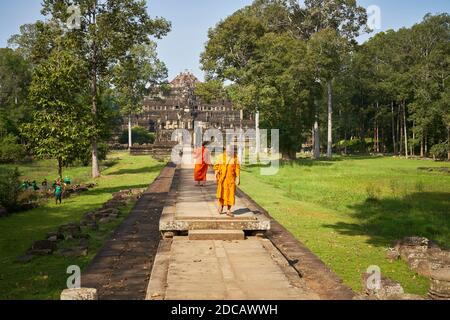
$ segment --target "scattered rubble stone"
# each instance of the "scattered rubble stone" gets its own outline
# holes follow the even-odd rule
[[[56,249],[57,247],[55,243],[55,242],[50,241],[46,240],[42,240],[34,242],[31,248],[27,253],[29,255],[49,255],[53,253]]]
[[[368,288],[367,283],[370,276],[372,275],[365,272],[362,276],[362,280],[363,288],[365,288],[365,294],[369,297],[373,299],[380,300],[390,300],[394,298],[394,297],[398,297],[404,295],[404,290],[402,286],[398,283],[388,278],[382,277],[379,288],[371,289]]]
[[[88,252],[88,248],[84,246],[79,246],[81,247],[66,248],[58,250],[57,254],[64,257],[76,257],[87,256]]]
[[[390,260],[394,260],[400,258],[407,263],[410,269],[420,275],[430,279],[430,285],[429,296],[433,299],[439,300],[446,299],[450,299],[450,250],[443,250],[436,244],[426,238],[420,237],[407,237],[397,242],[394,248],[388,248],[387,256]]]
[[[67,289],[62,292],[61,295],[60,299],[64,301],[71,301],[94,300],[98,300],[98,296],[97,289],[85,288],[81,288],[77,289]]]
[[[429,295],[432,299],[437,300],[450,300],[450,268],[443,268],[438,270],[432,271],[431,276],[431,283],[429,291]]]
[[[76,239],[78,239],[82,234],[82,232],[80,224],[76,223],[71,223],[69,224],[60,226],[58,230],[58,233],[62,235],[65,240]]]

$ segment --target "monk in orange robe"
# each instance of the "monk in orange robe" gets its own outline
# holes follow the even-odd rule
[[[226,214],[231,217],[234,217],[231,211],[232,208],[235,204],[235,199],[236,185],[240,185],[240,166],[239,161],[233,146],[228,146],[225,153],[218,156],[215,162],[214,169],[217,182],[217,197],[219,204],[219,214],[223,214],[223,210],[226,205],[227,209],[228,209]]]
[[[195,164],[194,175],[194,179],[196,183],[196,186],[205,186],[206,184],[208,168],[211,166],[210,152],[207,148],[207,143],[203,143],[202,147],[195,150],[194,152]]]

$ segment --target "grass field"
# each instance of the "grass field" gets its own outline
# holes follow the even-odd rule
[[[83,269],[91,261],[108,237],[132,208],[132,204],[122,210],[121,218],[114,222],[101,226],[100,230],[91,234],[88,256],[79,258],[65,258],[56,256],[40,257],[27,264],[14,262],[18,257],[23,255],[34,241],[43,239],[48,232],[56,231],[58,226],[68,223],[79,221],[84,213],[100,208],[107,201],[112,198],[112,193],[125,189],[136,188],[146,188],[157,176],[164,165],[146,156],[132,157],[125,153],[113,153],[108,161],[103,164],[103,176],[95,181],[99,186],[81,195],[72,197],[64,201],[61,206],[56,206],[52,201],[46,205],[31,211],[16,214],[0,220],[0,299],[59,299],[59,295],[66,285],[67,276],[66,271],[69,265],[78,265]],[[36,180],[40,182],[44,177],[52,181],[57,177],[56,164],[51,161],[40,161],[31,165],[19,166],[23,179]],[[71,177],[75,183],[88,182],[92,181],[89,177],[90,168],[79,167],[66,170],[64,175]]]
[[[417,169],[421,167],[450,167],[448,163],[390,158],[337,157],[331,161],[315,161],[304,159],[282,165],[278,174],[274,176],[261,176],[258,167],[244,167],[242,174],[242,188],[326,263],[343,279],[345,283],[357,291],[362,290],[360,276],[369,266],[374,265],[381,267],[383,275],[400,282],[408,293],[425,294],[429,286],[428,280],[412,273],[404,262],[389,262],[386,258],[386,249],[396,240],[406,236],[416,235],[423,236],[438,242],[441,246],[450,247],[450,177],[448,173],[431,172]]]

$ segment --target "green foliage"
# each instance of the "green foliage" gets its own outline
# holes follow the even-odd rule
[[[26,155],[26,150],[22,145],[18,143],[18,139],[14,135],[10,134],[0,139],[0,163],[11,163],[23,161]]]
[[[435,159],[444,160],[448,157],[449,147],[449,143],[447,142],[445,143],[437,144],[431,147],[430,153]]]
[[[260,111],[263,127],[280,129],[280,147],[284,157],[292,158],[310,133],[316,109],[315,101],[321,101],[323,92],[316,82],[320,78],[329,81],[342,69],[342,62],[350,44],[359,33],[367,18],[364,8],[357,6],[356,1],[306,1],[304,8],[292,1],[257,0],[251,5],[236,12],[209,31],[207,44],[201,56],[202,69],[206,71],[208,79],[213,81],[199,87],[199,92],[208,100],[220,94],[219,84],[230,80],[233,84],[226,90],[235,106],[250,112]]]
[[[146,144],[152,144],[155,142],[156,138],[154,134],[148,132],[145,128],[139,127],[136,127],[132,128],[132,138],[133,144],[137,144],[141,145]],[[128,144],[129,140],[129,132],[128,130],[124,130],[121,135],[120,138],[119,142],[122,144]]]
[[[163,62],[158,59],[156,49],[156,44],[152,43],[148,45],[135,45],[125,57],[116,65],[112,68],[110,81],[114,88],[112,93],[120,109],[122,115],[127,116],[136,114],[142,111],[142,100],[153,88],[153,94],[159,83],[167,78],[167,69]]]
[[[16,52],[10,49],[0,48],[0,134],[9,133],[16,133],[18,125],[23,122],[29,120],[28,117],[30,110],[28,102],[28,87],[31,81],[31,73],[29,63],[25,60]]]
[[[217,80],[211,80],[204,82],[200,82],[196,84],[195,91],[196,96],[200,97],[204,101],[207,103],[210,103],[220,99],[226,98],[227,96],[226,91],[222,82],[223,81]]]
[[[362,140],[358,139],[355,139],[351,140],[343,140],[338,143],[339,148],[342,150],[346,150],[348,154],[360,154],[367,153],[374,150],[373,149],[374,143],[373,139],[366,139]]]
[[[90,129],[92,125],[91,114],[86,102],[87,82],[83,77],[85,73],[85,65],[71,52],[60,49],[53,52],[49,59],[38,66],[34,71],[32,84],[30,90],[30,97],[36,107],[36,111],[33,115],[33,122],[23,125],[21,129],[35,155],[41,158],[54,158],[58,160],[60,175],[62,175],[62,167],[67,166],[79,156],[80,150],[86,150],[89,144],[91,133]]]
[[[15,209],[19,195],[20,191],[20,174],[17,168],[15,169],[4,168],[0,167],[0,205],[9,210]]]

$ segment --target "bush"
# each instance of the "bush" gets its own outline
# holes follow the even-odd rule
[[[434,159],[440,160],[444,160],[447,159],[448,155],[448,143],[440,143],[442,144],[437,144],[433,146],[430,150],[430,152]]]
[[[25,149],[22,145],[18,143],[18,139],[14,135],[10,134],[0,139],[0,163],[13,163],[22,161],[26,155]]]
[[[339,146],[341,150],[344,150],[346,147],[347,153],[352,154],[362,153],[366,153],[372,150],[373,150],[373,139],[369,139],[363,140],[356,139],[352,140],[343,140],[338,143]]]
[[[5,168],[0,168],[0,205],[8,210],[15,209],[17,206],[20,193],[20,174],[17,168],[13,170]]]
[[[156,139],[154,134],[148,132],[145,128],[140,127],[136,127],[132,129],[132,136],[133,144],[137,144],[141,145],[146,144],[152,144],[154,143]],[[119,141],[121,144],[125,144],[128,145],[129,139],[129,134],[128,130],[124,130],[121,135]]]

